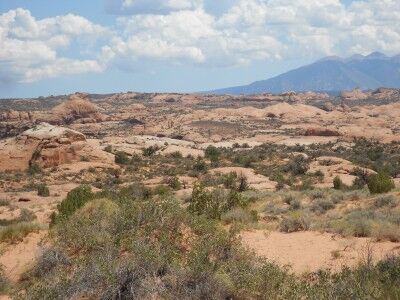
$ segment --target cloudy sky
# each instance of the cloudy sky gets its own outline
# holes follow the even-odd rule
[[[348,56],[356,53],[367,54],[377,50],[392,55],[400,53],[400,0],[214,0],[7,0],[0,0],[0,97],[22,97],[68,93],[79,91],[102,93],[121,91],[198,91],[249,83],[255,80],[265,79],[328,55]]]

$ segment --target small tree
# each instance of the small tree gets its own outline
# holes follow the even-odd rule
[[[368,179],[368,186],[369,190],[372,194],[385,193],[389,192],[390,191],[395,188],[395,186],[394,182],[391,177],[384,173],[377,173],[379,174],[374,174],[369,176]]]

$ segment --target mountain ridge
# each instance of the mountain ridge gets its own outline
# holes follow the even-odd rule
[[[391,56],[391,57],[379,52],[374,52],[365,56],[360,54],[356,54],[348,58],[343,58],[336,56],[325,57],[311,64],[294,69],[269,79],[256,81],[247,85],[230,87],[210,91],[207,93],[220,94],[242,94],[275,93],[313,91],[321,91],[332,92],[350,90],[357,88],[366,90],[382,87],[400,88],[400,55]]]

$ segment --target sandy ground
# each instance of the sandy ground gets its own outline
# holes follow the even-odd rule
[[[40,244],[46,234],[46,231],[42,231],[37,233],[32,233],[25,238],[22,242],[14,245],[10,245],[5,248],[5,250],[0,257],[0,263],[3,267],[4,273],[7,278],[12,282],[17,282],[20,278],[23,273],[33,266],[36,260],[39,256],[41,252]]]
[[[350,266],[354,266],[361,261],[365,261],[368,253],[368,249],[371,249],[373,260],[376,261],[380,260],[391,254],[400,254],[400,243],[382,242],[379,243],[373,242],[366,238],[357,238],[345,239],[328,233],[310,232],[283,233],[275,232],[259,231],[243,232],[242,235],[243,244],[253,250],[259,255],[267,258],[275,262],[279,265],[289,265],[295,274],[299,274],[306,272],[312,272],[321,269],[330,269],[334,271],[340,270],[343,265]],[[333,254],[336,251],[339,257],[335,258]]]

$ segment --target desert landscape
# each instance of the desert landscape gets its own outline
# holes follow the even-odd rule
[[[355,90],[344,92],[337,96],[312,92],[238,96],[230,95],[126,92],[106,95],[78,93],[64,96],[0,100],[0,251],[2,299],[159,299],[379,299],[395,299],[399,296],[400,206],[400,89],[379,88],[367,91]]]

